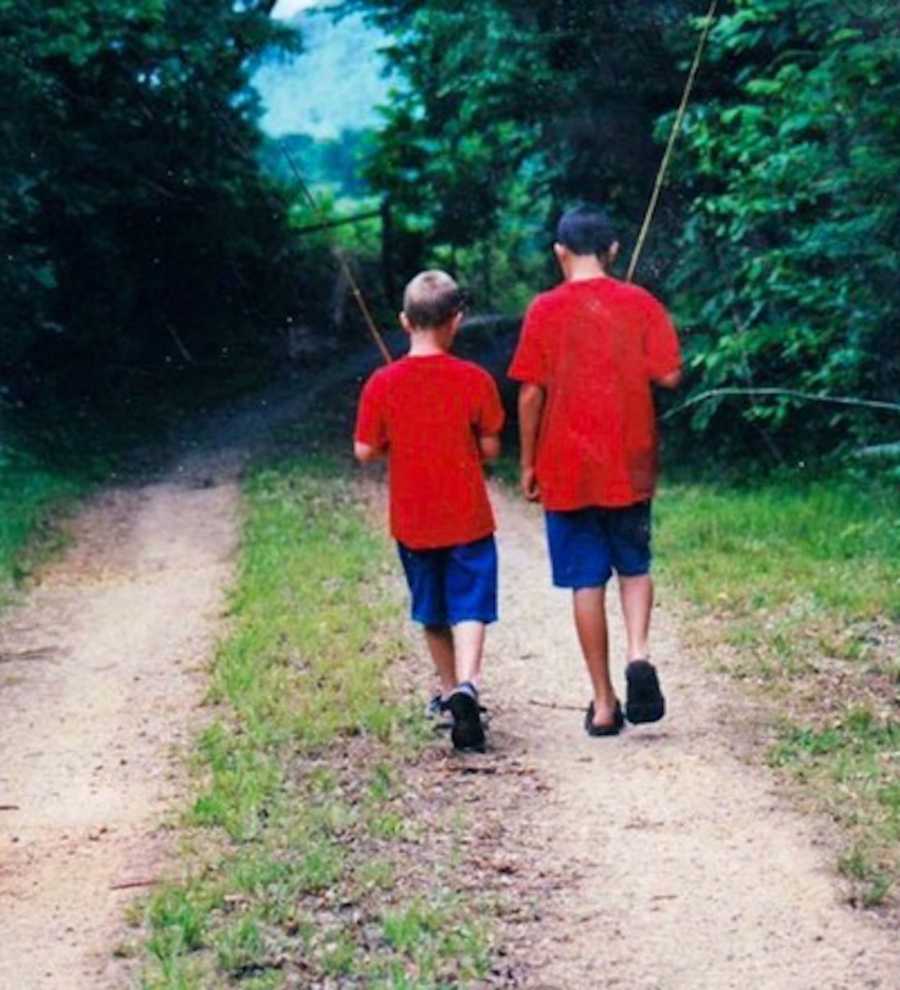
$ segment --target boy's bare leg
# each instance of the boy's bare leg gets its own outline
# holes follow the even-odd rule
[[[456,688],[456,667],[453,635],[449,626],[424,626],[425,637],[440,683],[442,695],[446,698]]]
[[[453,626],[453,640],[455,651],[457,684],[468,681],[479,688],[481,679],[483,651],[485,636],[485,624],[477,621],[464,621]]]
[[[576,589],[573,594],[573,604],[575,624],[582,650],[594,691],[595,725],[605,725],[613,723],[616,699],[609,674],[609,655],[604,587]]]
[[[628,661],[647,658],[649,630],[653,600],[653,586],[650,574],[618,578],[621,604],[626,630],[627,639]]]

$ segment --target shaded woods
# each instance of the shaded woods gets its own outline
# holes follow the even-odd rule
[[[88,0],[40,5],[5,0],[0,3],[0,71],[10,109],[2,121],[0,364],[5,405],[32,410],[169,394],[179,380],[227,383],[270,365],[290,325],[324,326],[334,305],[330,239],[344,238],[367,279],[381,319],[390,321],[397,299],[383,299],[379,238],[340,231],[310,239],[294,229],[308,223],[290,170],[258,131],[259,101],[248,80],[262,58],[302,48],[301,34],[271,19],[271,1]],[[688,397],[719,388],[762,388],[893,401],[900,367],[896,337],[898,312],[900,35],[893,2],[832,5],[823,0],[739,0],[721,6],[638,279],[667,299],[683,328],[689,363]],[[607,202],[622,230],[626,258],[644,209],[707,5],[706,0],[631,0],[626,3],[486,0],[345,0],[337,14],[361,11],[387,33],[393,91],[377,135],[365,135],[350,149],[358,172],[339,205],[326,196],[326,214],[391,203],[390,285],[425,263],[441,263],[458,271],[474,290],[477,310],[519,315],[530,296],[555,278],[548,249],[554,215],[582,196]],[[776,392],[752,397],[719,393],[677,414],[731,460],[832,454],[897,439],[897,416],[891,410],[823,404]],[[321,169],[303,152],[310,140],[290,144],[305,175]]]
[[[91,0],[37,5],[11,0],[0,4],[0,73],[10,109],[3,117],[1,213],[4,260],[0,322],[0,368],[10,398],[27,405],[121,399],[123,392],[169,389],[176,374],[234,364],[228,357],[254,351],[295,306],[302,261],[287,229],[287,193],[261,174],[253,155],[261,139],[255,121],[260,109],[248,82],[249,65],[269,46],[297,47],[299,39],[268,18],[273,2],[242,3]]]

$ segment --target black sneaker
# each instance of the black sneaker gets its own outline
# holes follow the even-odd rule
[[[460,751],[485,752],[485,734],[482,722],[477,690],[472,684],[466,682],[458,687],[446,702],[453,716],[453,723],[451,737],[454,748]]]
[[[428,702],[425,709],[425,714],[426,718],[434,723],[433,728],[435,732],[448,731],[452,728],[453,722],[453,718],[450,712],[449,706],[439,691]]]

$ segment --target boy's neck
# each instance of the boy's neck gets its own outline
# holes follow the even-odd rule
[[[572,282],[592,279],[609,277],[603,262],[596,255],[572,255],[569,260],[565,276],[566,280]]]
[[[448,335],[444,329],[425,329],[413,331],[410,335],[410,347],[407,356],[416,357],[422,357],[449,354],[452,341],[448,339]]]

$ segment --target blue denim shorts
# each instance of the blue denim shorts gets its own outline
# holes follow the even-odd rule
[[[439,549],[415,550],[398,543],[398,550],[412,598],[411,619],[427,626],[451,626],[464,621],[494,622],[497,618],[497,555],[494,537],[490,536],[474,542]]]
[[[588,507],[572,511],[547,511],[545,515],[554,586],[573,589],[605,586],[614,572],[625,577],[644,575],[649,572],[651,559],[651,507],[649,501],[621,508]]]

